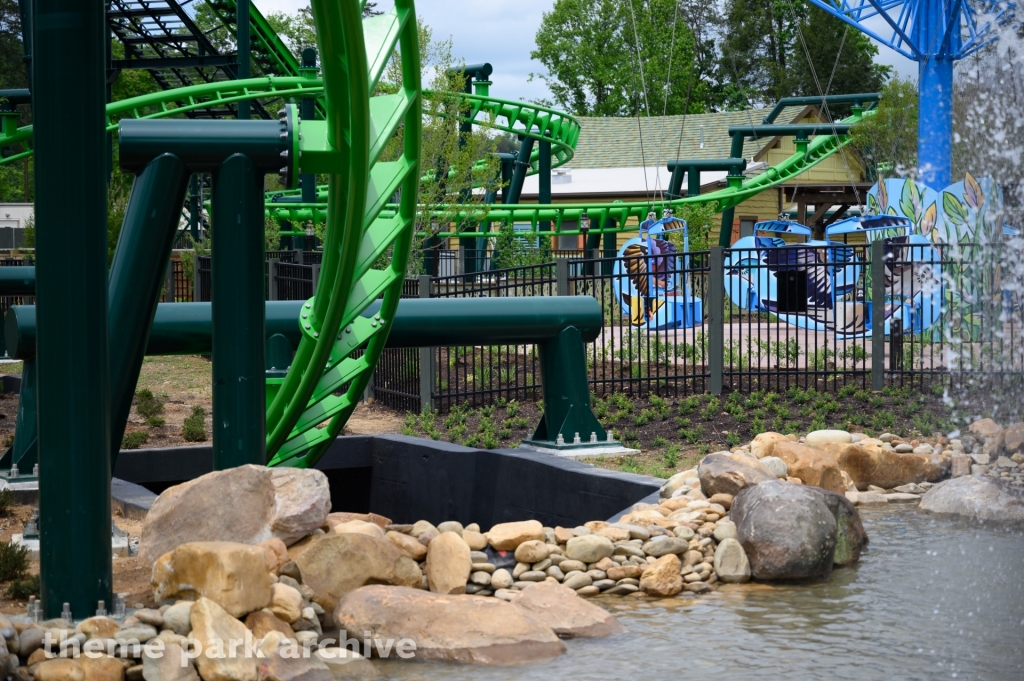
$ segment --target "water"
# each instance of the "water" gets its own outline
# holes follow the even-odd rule
[[[567,654],[549,662],[512,668],[492,668],[431,663],[381,662],[378,667],[387,677],[404,680],[439,679],[446,681],[522,681],[691,678],[764,679],[929,680],[933,679],[1024,680],[1024,533],[931,516],[908,506],[861,512],[871,543],[857,566],[836,570],[827,583],[801,586],[731,585],[703,597],[632,602],[610,597],[602,601],[630,631],[626,634],[603,640],[569,640]]]

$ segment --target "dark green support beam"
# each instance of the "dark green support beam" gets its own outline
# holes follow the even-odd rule
[[[538,165],[538,203],[544,205],[551,205],[551,143],[546,140],[540,140],[538,148],[539,152]],[[538,231],[543,232],[547,232],[551,231],[551,221],[540,221],[538,227]]]
[[[821,96],[798,96],[781,98],[763,120],[764,124],[771,124],[784,109],[790,106],[800,106],[847,103],[859,108],[865,105],[878,102],[880,98],[880,93],[854,93],[852,94],[845,94]]]
[[[667,168],[671,173],[667,198],[672,199],[681,198],[681,191],[683,176],[686,175],[687,181],[687,196],[699,196],[701,187],[700,174],[704,171],[726,171],[731,175],[741,175],[748,165],[746,159],[738,157],[732,158],[702,159],[668,161]]]
[[[38,332],[38,422],[40,465],[40,548],[41,596],[45,618],[59,617],[66,601],[75,618],[93,616],[100,600],[111,604],[110,407],[107,324],[107,188],[105,127],[106,45],[105,3],[76,0],[35,0],[32,44],[46,46],[33,55],[33,100],[37,244],[37,300],[41,310]]]
[[[121,231],[110,269],[108,291],[108,314],[111,404],[111,471],[115,465],[145,353],[146,341],[162,288],[180,217],[180,207],[185,198],[191,173],[182,160],[171,154],[163,154],[150,161],[134,179]]]
[[[236,8],[236,44],[237,56],[236,79],[246,79],[250,77],[250,54],[251,50],[250,43],[250,0],[235,0]],[[250,103],[247,99],[237,102],[238,120],[250,119]]]
[[[518,204],[520,200],[522,188],[530,168],[530,159],[535,140],[531,137],[522,137],[520,140],[520,147],[518,156],[515,162],[513,174],[507,192],[504,197],[503,204]]]

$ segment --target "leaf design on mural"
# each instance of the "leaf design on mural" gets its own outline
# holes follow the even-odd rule
[[[900,208],[905,216],[916,222],[919,221],[920,213],[920,206],[921,194],[915,182],[911,181],[906,181],[904,185],[901,196],[900,203]]]
[[[870,194],[868,196],[868,206],[869,214],[873,214],[876,215],[882,212],[879,207],[878,201],[874,195]]]
[[[956,225],[963,225],[967,224],[968,212],[967,205],[962,202],[953,194],[943,190],[943,211],[945,216],[948,221]]]
[[[886,182],[883,178],[878,184],[879,189],[878,190],[879,214],[883,214],[887,212],[888,206],[888,198],[886,186]]]
[[[964,196],[968,206],[974,209],[979,209],[984,202],[985,196],[979,184],[971,174],[967,172],[964,182],[965,191]]]
[[[936,224],[937,216],[937,208],[935,203],[932,203],[924,212],[924,214],[919,222],[918,222],[921,234],[925,236],[929,235],[933,230]]]
[[[896,207],[890,206],[886,212],[886,214],[890,215],[897,216],[898,214],[895,208]]]

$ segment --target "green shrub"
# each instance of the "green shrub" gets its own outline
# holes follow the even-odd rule
[[[664,438],[660,436],[656,436],[652,442],[652,447],[659,448],[664,447],[669,443]]]
[[[140,431],[139,431],[125,433],[121,444],[121,448],[126,449],[137,449],[147,442],[149,436],[147,432]]]
[[[16,503],[12,490],[4,488],[6,489],[0,490],[0,516],[7,516]]]
[[[513,401],[509,401],[506,407],[506,412],[509,417],[515,417],[519,411],[520,405],[516,400],[511,400]]]
[[[152,392],[147,389],[143,389],[136,392],[135,398],[136,406],[136,411],[142,416],[148,420],[163,413],[163,404],[155,398]]]
[[[38,596],[40,592],[40,576],[36,574],[23,579],[17,579],[13,580],[7,589],[5,594],[6,598],[13,600],[24,601],[28,600],[30,596]]]
[[[16,544],[12,542],[6,543],[0,543],[0,581],[9,581],[23,578],[27,575],[29,563],[28,558],[28,551],[26,547],[22,545]]]
[[[146,419],[147,424],[151,427],[162,427],[165,425],[165,421],[162,417],[156,416],[151,416]]]
[[[740,438],[738,434],[734,431],[727,434],[726,440],[727,444],[731,447],[739,446],[740,442]]]
[[[190,442],[198,442],[205,441],[207,437],[205,422],[205,410],[200,406],[197,405],[193,407],[191,415],[184,420],[181,434],[184,440]]]
[[[680,446],[677,444],[672,444],[667,448],[663,458],[666,467],[674,469],[678,464],[678,457],[680,450]]]

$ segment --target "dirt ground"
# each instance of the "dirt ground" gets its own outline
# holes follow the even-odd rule
[[[141,565],[136,557],[127,558],[113,557],[113,592],[130,594],[125,601],[130,607],[134,607],[139,603],[153,605],[149,570]],[[0,542],[5,543],[10,542],[13,534],[23,533],[25,525],[37,508],[30,505],[18,505],[11,508],[7,515],[0,517]],[[27,601],[8,599],[5,594],[10,582],[0,582],[0,612],[7,614],[24,614]],[[130,537],[139,538],[142,528],[142,521],[127,519],[115,513],[114,520],[115,525]],[[39,574],[39,560],[31,560],[29,564],[29,575]]]

